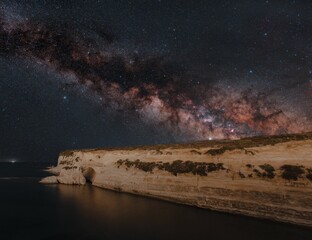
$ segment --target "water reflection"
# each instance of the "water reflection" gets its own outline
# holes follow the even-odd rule
[[[289,225],[257,220],[253,218],[242,217],[174,204],[158,200],[145,198],[132,195],[113,192],[88,185],[84,186],[58,185],[44,185],[38,183],[39,179],[48,173],[41,171],[42,165],[11,163],[0,165],[0,190],[1,194],[0,203],[1,208],[0,229],[0,239],[34,240],[38,239],[51,240],[73,239],[78,240],[114,239],[118,240],[127,239],[152,239],[210,239],[214,240],[233,239],[267,240],[271,239],[296,240],[312,240],[311,230]]]
[[[104,237],[108,239],[200,239],[229,239],[227,238],[241,239],[311,239],[312,235],[309,230],[295,227],[290,225],[273,223],[268,221],[261,221],[251,218],[242,217],[214,212],[191,207],[173,204],[153,199],[148,199],[127,194],[123,194],[101,189],[90,185],[84,186],[76,186],[56,185],[51,187],[57,189],[58,196],[60,205],[67,205],[69,202],[73,211],[74,209],[76,219],[69,216],[69,221],[75,224],[78,229],[88,235]],[[62,215],[66,215],[65,211]]]

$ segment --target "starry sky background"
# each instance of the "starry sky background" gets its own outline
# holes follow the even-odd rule
[[[164,143],[221,138],[236,138],[257,135],[312,131],[312,1],[212,1],[167,1],[163,0],[135,1],[104,0],[74,1],[35,0],[13,1],[1,0],[0,7],[0,148],[0,161],[6,161],[13,158],[22,161],[56,161],[59,151],[67,149]]]

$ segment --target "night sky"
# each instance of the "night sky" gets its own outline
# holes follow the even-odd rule
[[[59,151],[69,149],[179,142],[228,138],[233,139],[257,135],[283,134],[312,131],[312,1],[262,1],[258,0],[234,1],[179,1],[175,0],[123,1],[113,0],[105,1],[83,0],[68,1],[42,0],[0,1],[0,162],[15,159],[19,161],[46,161],[55,162]]]

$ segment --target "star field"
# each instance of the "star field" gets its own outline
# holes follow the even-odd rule
[[[83,1],[3,1],[0,5],[1,79],[1,127],[3,148],[0,152],[0,160],[17,155],[28,160],[51,160],[61,150],[68,148],[78,148],[119,145],[149,144],[199,140],[205,140],[303,132],[312,130],[312,67],[311,63],[312,51],[312,4],[308,1],[195,1],[91,1],[87,4]]]

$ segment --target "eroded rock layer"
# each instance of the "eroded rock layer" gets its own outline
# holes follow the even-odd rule
[[[44,183],[84,184],[88,181],[94,185],[108,189],[164,199],[175,202],[221,211],[241,214],[280,221],[312,227],[312,132],[307,134],[248,138],[239,140],[207,141],[188,144],[161,145],[119,148],[112,148],[66,151],[61,153],[58,160],[58,166],[49,170],[56,175],[41,180]]]

